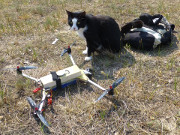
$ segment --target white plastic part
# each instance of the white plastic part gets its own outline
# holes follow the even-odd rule
[[[58,76],[60,76],[61,82],[62,84],[72,81],[70,80],[74,80],[76,79],[82,75],[81,72],[81,70],[76,66],[78,65],[73,65],[73,66],[66,68],[62,70],[60,70],[56,72]],[[50,74],[48,75],[47,75],[43,77],[40,78],[40,80],[42,84],[44,87],[45,88],[52,88],[56,86],[56,82],[54,81],[53,80],[52,75]]]
[[[69,54],[69,56],[71,60],[73,65],[76,65],[73,58],[71,54]]]
[[[53,45],[57,43],[56,42],[60,39],[55,38],[55,39],[52,43]]]
[[[88,82],[92,84],[100,89],[104,91],[106,91],[106,89],[94,82],[89,79]]]
[[[24,74],[23,72],[22,75],[23,76],[30,79],[36,81],[34,82],[38,82],[40,80],[38,79],[37,79],[28,75]]]
[[[46,94],[45,89],[43,89],[42,94],[42,99],[40,104],[39,105],[39,111],[41,112],[44,104],[47,93]]]

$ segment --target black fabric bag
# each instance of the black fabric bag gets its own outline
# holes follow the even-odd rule
[[[125,35],[123,35],[123,40],[124,44],[128,44],[134,48],[138,49],[151,50],[157,47],[158,45],[163,44],[168,44],[171,42],[172,34],[173,29],[174,31],[175,26],[174,24],[170,24],[166,19],[165,17],[164,17],[160,14],[153,15],[153,16],[146,13],[142,14],[136,19],[126,24],[121,28],[121,32]],[[138,27],[133,25],[136,24],[137,24],[138,21],[139,25]],[[130,28],[128,27],[131,27],[130,31],[126,31]],[[141,22],[141,26],[140,24]]]

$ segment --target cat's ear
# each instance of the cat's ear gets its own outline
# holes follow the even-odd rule
[[[68,16],[72,16],[72,12],[71,12],[67,10],[66,11]]]
[[[81,18],[84,18],[86,14],[85,10],[84,13],[83,11],[80,15]]]

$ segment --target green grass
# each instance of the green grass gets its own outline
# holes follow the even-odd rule
[[[41,100],[41,93],[33,94],[32,92],[35,88],[34,83],[17,75],[15,71],[11,70],[0,70],[0,134],[46,134],[49,132],[52,134],[75,134],[79,135],[92,134],[117,134],[115,135],[128,134],[132,135],[141,134],[178,134],[180,131],[179,109],[180,85],[180,60],[180,46],[179,42],[180,38],[180,18],[179,9],[180,5],[178,0],[157,1],[153,0],[146,1],[140,0],[141,1],[133,0],[129,1],[125,0],[75,0],[71,1],[61,0],[41,0],[35,1],[23,0],[19,1],[11,0],[0,0],[0,65],[1,69],[16,67],[18,65],[35,65],[39,68],[35,70],[24,71],[28,74],[37,78],[49,74],[50,71],[56,71],[72,65],[67,55],[60,57],[61,51],[76,40],[76,46],[72,46],[72,54],[76,63],[84,69],[91,68],[95,71],[92,79],[103,87],[108,88],[117,79],[123,76],[127,78],[115,90],[115,97],[107,96],[97,103],[93,103],[102,92],[98,89],[91,85],[80,82],[61,91],[53,94],[53,106],[49,106],[45,112],[45,116],[47,120],[53,126],[48,130],[37,123],[30,113],[30,107],[25,97],[30,96],[37,102]],[[82,52],[85,48],[85,42],[78,37],[77,34],[68,30],[66,10],[75,11],[81,11],[85,10],[87,13],[109,15],[116,19],[120,27],[126,23],[136,18],[142,13],[147,13],[154,14],[159,13],[164,15],[170,22],[176,25],[173,40],[169,46],[164,47],[162,46],[150,52],[133,50],[130,46],[126,45],[122,52],[114,55],[107,52],[100,55],[96,53],[92,62],[84,63],[84,56]],[[54,45],[50,44],[56,38],[60,40]]]

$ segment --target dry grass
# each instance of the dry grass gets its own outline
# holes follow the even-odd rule
[[[117,78],[124,76],[126,77],[125,81],[116,89],[116,95],[113,97],[108,96],[96,104],[92,103],[102,92],[91,85],[80,82],[76,85],[70,86],[60,92],[54,93],[54,101],[52,106],[46,109],[45,116],[52,127],[48,129],[37,123],[31,114],[30,108],[26,100],[26,96],[32,96],[36,101],[40,100],[40,94],[33,94],[34,84],[30,81],[19,76],[13,71],[0,71],[0,134],[75,134],[79,135],[96,134],[113,134],[117,135],[126,134],[134,135],[139,134],[144,135],[149,134],[156,135],[160,134],[177,135],[180,133],[180,52],[179,48],[180,46],[180,15],[179,10],[180,4],[178,0],[169,0],[163,1],[151,0],[147,1],[139,0],[73,0],[69,1],[61,0],[0,0],[0,68],[16,67],[16,65],[34,65],[40,67],[36,70],[30,70],[25,72],[37,78],[49,73],[49,71],[62,69],[71,65],[67,55],[60,59],[60,52],[64,47],[77,40],[77,45],[73,47],[72,55],[79,66],[84,68],[90,67],[94,69],[94,73],[93,80],[104,87],[108,87]],[[81,53],[85,46],[85,42],[80,39],[75,33],[68,31],[66,9],[71,11],[84,10],[88,13],[109,15],[116,19],[120,26],[129,21],[137,17],[142,13],[146,12],[151,14],[160,13],[164,15],[170,22],[175,24],[176,26],[172,44],[168,46],[159,48],[150,52],[144,52],[131,49],[127,46],[120,54],[114,55],[107,53],[95,56],[93,62],[84,63],[84,57]],[[56,45],[51,44],[55,38],[60,38]]]

